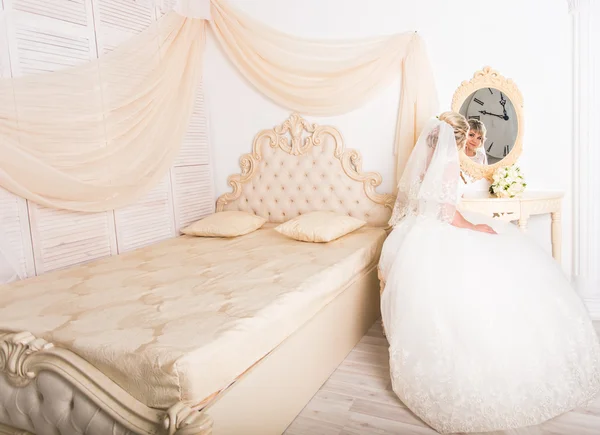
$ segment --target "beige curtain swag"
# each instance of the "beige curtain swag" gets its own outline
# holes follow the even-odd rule
[[[292,110],[313,115],[339,115],[358,108],[397,78],[403,78],[395,142],[397,180],[425,121],[437,111],[436,92],[431,70],[421,38],[414,32],[361,40],[335,42],[300,39],[272,29],[232,8],[222,0],[186,0],[148,29],[97,60],[81,66],[47,74],[0,80],[0,186],[16,194],[43,205],[55,208],[90,212],[110,210],[130,204],[152,188],[165,176],[180,148],[192,111],[195,90],[200,79],[205,39],[206,18],[211,18],[210,27],[233,63],[253,86],[277,103]],[[197,18],[185,17],[186,9]]]
[[[43,205],[56,208],[91,212],[109,210],[130,204],[153,187],[166,175],[180,148],[193,109],[194,91],[201,74],[201,65],[204,42],[205,21],[184,18],[175,14],[170,14],[113,51],[92,62],[57,72],[0,80],[0,186],[16,194]]]

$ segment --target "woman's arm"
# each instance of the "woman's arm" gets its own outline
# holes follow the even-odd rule
[[[465,219],[462,214],[458,211],[456,211],[452,222],[452,225],[459,228],[463,228],[470,229],[474,230],[475,229],[475,225],[474,225]]]
[[[476,231],[485,232],[491,234],[497,234],[490,226],[483,224],[474,225],[463,217],[463,215],[458,211],[456,211],[452,223],[453,226],[460,228],[470,229]]]

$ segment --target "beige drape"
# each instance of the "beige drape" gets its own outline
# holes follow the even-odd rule
[[[222,0],[212,0],[212,18],[211,27],[224,50],[245,78],[264,94],[280,105],[305,114],[326,116],[347,113],[361,106],[396,79],[402,76],[402,87],[395,140],[396,168],[396,185],[411,151],[425,122],[437,113],[437,94],[430,66],[421,37],[412,31],[384,37],[347,41],[331,41],[307,40],[291,36],[264,25],[230,6]],[[385,144],[370,144],[374,146],[385,146]]]
[[[201,65],[205,39],[205,21],[186,18],[172,13],[98,60],[54,73],[0,80],[0,186],[16,194],[45,206],[89,212],[108,210],[129,204],[156,185],[166,174],[179,150],[193,109],[194,93],[201,75]]]
[[[131,203],[153,187],[167,172],[179,150],[190,118],[196,86],[200,77],[205,38],[205,20],[186,18],[172,11],[145,31],[98,60],[81,66],[49,74],[0,80],[0,186],[16,194],[43,205],[58,208],[90,212],[114,209]],[[435,86],[421,38],[413,32],[356,41],[332,42],[300,39],[277,31],[232,8],[223,0],[211,0],[211,27],[226,53],[249,82],[280,105],[308,115],[334,115],[348,112],[362,105],[396,78],[403,77],[395,143],[398,178],[423,124],[437,109]]]

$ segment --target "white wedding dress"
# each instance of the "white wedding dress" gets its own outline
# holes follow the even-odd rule
[[[394,228],[384,245],[378,271],[385,284],[381,302],[382,319],[389,344],[391,381],[394,391],[406,406],[425,422],[441,433],[495,431],[535,425],[581,405],[596,395],[600,388],[600,344],[585,307],[554,260],[512,224],[493,220],[477,215],[464,215],[472,223],[487,223],[497,231],[495,235],[454,227],[450,223],[460,196],[458,192],[458,155],[452,127],[434,119],[419,139],[400,184],[397,204],[392,221]]]

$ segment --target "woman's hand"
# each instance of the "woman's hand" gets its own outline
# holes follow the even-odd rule
[[[454,226],[460,228],[464,228],[472,230],[486,233],[491,234],[497,234],[491,226],[484,224],[479,224],[475,225],[465,219],[460,212],[456,211],[452,224]]]
[[[491,227],[489,225],[483,224],[477,224],[476,226],[475,224],[473,229],[476,231],[492,234],[497,234],[495,230]]]

